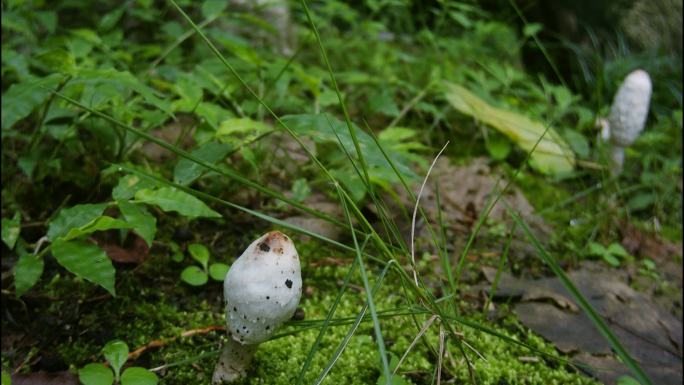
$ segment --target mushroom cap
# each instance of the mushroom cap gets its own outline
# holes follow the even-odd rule
[[[243,344],[251,344],[260,343],[268,339],[281,324],[292,317],[298,305],[301,296],[302,284],[299,256],[291,239],[281,232],[272,231],[253,241],[231,267],[224,281],[224,294],[226,301],[227,324],[230,333],[235,340]]]
[[[610,140],[614,145],[622,147],[627,147],[633,143],[643,129],[648,113],[652,87],[651,79],[646,71],[639,69],[630,73],[625,79],[619,88],[615,96],[611,109],[609,118],[611,134]]]

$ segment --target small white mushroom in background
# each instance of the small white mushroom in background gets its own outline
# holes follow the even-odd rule
[[[652,88],[651,79],[646,71],[639,69],[630,73],[625,79],[616,93],[611,109],[609,119],[611,150],[610,156],[611,164],[611,170],[615,173],[621,172],[624,161],[625,148],[629,147],[636,139],[643,129],[648,113]]]
[[[600,130],[597,136],[597,141],[601,143],[605,143],[609,142],[610,138],[610,125],[608,121],[605,117],[598,117],[595,122],[595,127]]]
[[[273,231],[262,236],[250,244],[240,257],[234,262],[224,280],[224,295],[226,302],[226,316],[229,338],[223,349],[212,378],[214,384],[234,381],[244,376],[259,343],[266,341],[280,325],[292,317],[296,310],[301,296],[302,284],[299,257],[292,240],[281,232]]]

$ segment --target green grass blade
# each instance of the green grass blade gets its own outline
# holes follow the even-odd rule
[[[371,290],[364,264],[362,258],[362,254],[356,237],[356,233],[353,231],[354,227],[349,210],[347,207],[346,199],[342,194],[342,190],[339,184],[335,184],[340,197],[345,215],[352,230],[351,232],[356,252],[356,257],[358,260],[359,268],[367,299],[368,308],[371,314],[379,352],[383,368],[383,372],[387,381],[387,385],[391,385],[391,379],[392,377],[390,372],[383,338],[378,317],[373,299],[373,294]],[[387,267],[394,260],[389,260]]]

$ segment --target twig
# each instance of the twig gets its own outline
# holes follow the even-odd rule
[[[200,334],[206,334],[213,331],[224,331],[226,330],[225,326],[217,325],[212,325],[204,328],[193,329],[182,332],[179,336],[172,337],[165,339],[161,339],[153,340],[144,345],[137,348],[128,354],[128,360],[135,360],[146,351],[153,348],[158,348],[163,347],[176,340],[182,337],[189,337]]]

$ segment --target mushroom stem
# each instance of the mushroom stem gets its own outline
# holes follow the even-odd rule
[[[257,349],[258,344],[244,345],[236,341],[230,336],[224,344],[220,357],[213,374],[212,379],[212,384],[216,385],[233,382],[245,375],[248,368]]]
[[[622,171],[624,162],[625,154],[625,148],[613,144],[610,148],[610,169],[613,174],[618,174]]]

